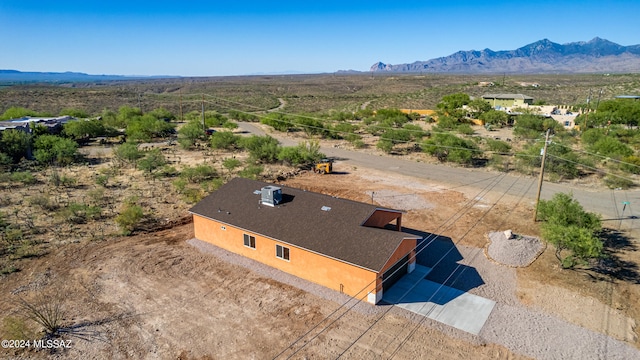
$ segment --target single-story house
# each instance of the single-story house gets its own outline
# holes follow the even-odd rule
[[[307,280],[360,299],[366,297],[367,301],[374,304],[380,301],[384,291],[402,276],[415,268],[415,254],[418,236],[401,231],[402,211],[395,210],[299,189],[235,177],[195,205],[190,211],[193,216],[195,237],[232,252],[252,259]]]
[[[534,99],[533,97],[528,96],[521,94],[486,94],[482,95],[482,99],[488,102],[494,109],[499,107],[502,108],[522,107],[526,107],[529,105],[533,105]]]

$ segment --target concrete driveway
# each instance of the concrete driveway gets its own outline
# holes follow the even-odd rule
[[[478,335],[494,307],[496,303],[491,300],[424,279],[432,269],[416,264],[416,269],[411,273],[406,275],[383,294],[383,302],[394,305],[472,334]]]

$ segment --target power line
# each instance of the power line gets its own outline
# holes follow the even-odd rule
[[[345,315],[359,303],[363,300],[355,296],[370,287],[373,283],[373,281],[365,286],[362,290],[348,300],[327,316],[306,332],[273,358],[275,359],[281,356],[289,349],[294,347],[299,342],[322,324],[326,320],[327,320],[354,299],[357,301],[335,319],[332,321],[316,334],[312,336],[309,340],[287,357],[288,360],[290,358],[301,350],[308,344],[324,332],[334,323]],[[435,230],[437,231],[444,227],[449,221],[453,222],[444,229],[445,231],[454,224],[466,212],[465,207],[471,208],[473,205],[468,204],[479,202],[480,195],[485,191],[489,191],[501,181],[498,180],[487,185],[484,189],[480,191],[478,195],[450,217]],[[434,232],[422,241],[427,241],[432,238],[423,248],[416,252],[413,258],[408,260],[409,261],[413,260],[421,252],[428,248],[438,235]],[[401,269],[401,267],[394,271],[392,275]],[[457,216],[459,217],[452,221],[452,219]],[[502,178],[507,175],[501,175]]]
[[[418,323],[410,332],[407,336],[398,346],[393,352],[389,358],[393,358],[399,350],[417,330],[418,328],[427,317],[428,316],[423,316]],[[514,206],[513,209],[517,208],[518,206],[535,182],[531,181],[529,185],[525,191],[523,191],[518,200]],[[451,284],[452,287],[460,277],[465,269],[463,269],[456,278]],[[482,249],[478,249],[476,253],[472,258],[473,261]],[[506,222],[506,218],[504,218],[500,226],[504,225]],[[460,265],[460,263],[452,273],[452,274],[456,272]],[[489,209],[483,216],[483,218],[488,214],[491,209]],[[510,211],[507,216],[508,218],[514,211]],[[445,281],[442,285],[446,284],[446,279]],[[432,308],[429,313],[434,310]],[[501,197],[506,194],[506,191]],[[476,226],[479,222],[473,225]],[[516,183],[514,182],[512,186]],[[494,204],[492,207],[496,205]],[[431,300],[432,296],[429,300]]]
[[[432,267],[432,269],[438,266],[461,241],[480,223],[513,186],[518,182],[519,178],[510,185],[508,189],[504,191],[500,197],[492,204],[488,210],[484,212],[482,216],[478,218],[474,224],[462,235],[458,241],[454,243],[452,247],[442,256],[438,260]],[[379,318],[351,343],[351,345],[345,349],[338,357],[339,358],[343,356],[350,348],[379,322],[396,304],[392,304]],[[445,280],[428,299],[427,302],[430,302],[445,285],[450,278],[454,275],[461,266],[459,263],[454,270],[449,274]],[[401,300],[413,290],[413,287],[404,292],[400,299]],[[461,272],[456,279],[450,284],[453,285],[459,276],[463,273]],[[434,308],[432,308],[427,315],[428,316]],[[404,341],[398,346],[401,346],[406,342]],[[409,338],[410,334],[405,340]],[[426,302],[423,306],[426,306]]]
[[[346,310],[322,329],[322,330],[310,338],[310,339],[287,358],[288,359],[303,349],[308,344],[324,332],[334,323],[345,315],[362,300],[362,298],[358,299],[354,296],[311,329],[300,337],[280,353],[273,358],[275,359],[282,355],[287,349],[291,348],[305,337],[314,329],[338,311],[341,307],[345,305],[353,299],[357,300],[357,302]],[[489,184],[475,197],[442,224],[435,230],[437,231],[444,227],[444,231],[448,230],[460,218],[473,207],[476,203],[480,201],[481,196],[480,195],[493,189],[506,175],[502,174],[498,180]],[[415,254],[413,258],[408,260],[409,261],[416,258],[418,254],[427,249],[428,247],[439,235],[434,232],[422,241],[431,240]],[[401,269],[399,267],[392,275]],[[367,288],[373,283],[369,283],[365,288]],[[446,224],[451,221],[451,223],[445,227]],[[453,220],[457,215],[457,219]],[[442,260],[440,259],[438,263]]]

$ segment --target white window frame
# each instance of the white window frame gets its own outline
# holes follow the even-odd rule
[[[255,250],[256,248],[256,241],[255,236],[254,236],[247,234],[243,234],[243,243],[245,247],[250,248]]]
[[[282,245],[276,244],[276,257],[282,260],[286,261],[290,261],[290,248],[286,247]],[[280,255],[279,253],[278,249],[279,251],[280,249]]]

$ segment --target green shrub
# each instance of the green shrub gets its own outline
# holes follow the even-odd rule
[[[499,140],[490,139],[486,139],[487,146],[490,151],[500,153],[507,153],[511,150],[511,146],[506,142]]]
[[[127,204],[124,208],[122,212],[116,217],[115,221],[119,228],[120,228],[123,235],[130,235],[134,231],[136,227],[142,219],[144,215],[143,210],[139,205],[131,204]]]
[[[634,186],[634,182],[632,180],[611,174],[608,174],[603,180],[605,185],[610,188],[613,189],[628,189]]]
[[[462,139],[452,134],[440,133],[435,135],[431,138],[424,142],[422,147],[425,152],[435,157],[440,161],[445,161],[468,165],[472,164],[474,160],[481,153],[473,141]]]
[[[250,155],[250,159],[255,162],[266,163],[275,163],[278,159],[278,155],[280,147],[278,140],[269,136],[254,136],[242,138],[241,141],[242,146],[248,150]]]
[[[115,156],[118,160],[131,163],[136,163],[138,159],[139,159],[145,155],[138,149],[138,144],[134,142],[127,142],[115,148],[114,153]]]
[[[59,215],[66,221],[70,223],[82,224],[87,222],[87,220],[91,220],[96,219],[100,217],[102,211],[101,207],[97,206],[91,206],[84,204],[74,202],[70,202],[65,208],[63,208],[59,211]]]
[[[11,182],[19,182],[25,185],[28,185],[36,183],[36,179],[33,175],[33,174],[27,171],[23,172],[15,172],[11,173],[10,178]]]
[[[180,174],[180,178],[184,179],[190,183],[200,183],[204,181],[209,180],[217,176],[216,170],[212,166],[203,164],[193,167],[187,166],[183,168]]]
[[[541,226],[542,238],[556,246],[556,256],[565,268],[572,268],[577,265],[586,265],[590,259],[596,259],[603,256],[603,244],[597,235],[601,230],[601,219],[595,214],[584,211],[583,207],[570,195],[562,193],[556,193],[551,200],[541,200],[538,207],[538,219],[545,221]],[[567,257],[562,255],[568,251]]]
[[[260,175],[263,171],[263,167],[258,165],[250,165],[238,173],[239,176],[245,178],[256,180],[258,179]]]
[[[271,113],[261,119],[260,122],[264,124],[272,127],[278,131],[284,132],[292,130],[295,126],[293,125],[291,120],[286,117],[285,115],[277,113]]]
[[[227,149],[229,150],[233,149],[238,148],[238,144],[241,139],[240,136],[236,135],[229,131],[219,131],[212,134],[210,138],[210,146],[215,149]]]
[[[157,169],[165,165],[166,164],[166,160],[160,149],[154,149],[147,152],[144,158],[140,159],[137,164],[138,168],[146,173],[151,174]]]
[[[472,127],[468,124],[461,124],[456,127],[457,132],[464,135],[473,135],[475,132]]]

